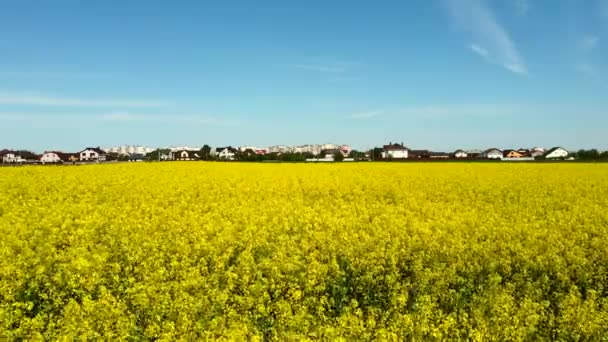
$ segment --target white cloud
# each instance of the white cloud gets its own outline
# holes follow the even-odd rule
[[[590,76],[594,76],[596,73],[596,68],[591,64],[587,62],[580,62],[575,65],[575,69],[582,73],[583,73]]]
[[[299,69],[300,69],[316,71],[323,72],[338,73],[342,73],[346,71],[346,68],[342,66],[335,66],[319,65],[303,64],[299,64],[294,66]]]
[[[599,9],[601,14],[604,18],[608,19],[608,0],[599,0]]]
[[[0,104],[39,106],[50,106],[73,107],[121,107],[125,108],[148,107],[159,107],[167,105],[167,103],[162,101],[146,100],[126,100],[104,99],[64,98],[66,97],[53,97],[37,95],[9,94],[4,94],[0,93]]]
[[[133,114],[126,112],[113,112],[111,113],[103,114],[95,116],[95,118],[101,121],[114,122],[140,122],[163,123],[201,124],[216,126],[232,126],[240,124],[235,120],[230,120],[203,115],[166,114]]]
[[[529,11],[531,7],[530,3],[526,0],[514,0],[514,5],[516,12],[519,16],[525,16]]]
[[[580,49],[579,53],[580,57],[580,61],[575,64],[574,66],[576,70],[588,76],[596,77],[598,73],[596,67],[590,60],[590,56],[595,48],[596,49],[599,44],[599,38],[594,35],[587,35],[582,37],[581,37],[578,43]]]
[[[580,43],[581,48],[586,52],[590,51],[597,47],[598,43],[599,43],[599,39],[597,36],[593,35],[588,35],[581,38]]]
[[[369,112],[365,112],[352,114],[345,117],[345,118],[355,120],[366,120],[378,117],[384,114],[383,113],[382,111],[371,111]]]
[[[451,16],[458,26],[471,33],[476,41],[482,44],[492,58],[483,57],[486,61],[500,65],[508,70],[518,74],[528,74],[524,61],[507,31],[499,22],[495,16],[482,0],[444,0]]]
[[[489,56],[489,51],[486,49],[482,47],[475,44],[471,44],[470,47],[471,50],[476,53],[485,58],[488,58]]]
[[[468,105],[457,104],[453,105],[440,105],[416,106],[404,108],[397,112],[403,115],[419,118],[432,119],[441,119],[486,118],[495,118],[513,116],[530,111],[525,106],[507,105]]]
[[[205,115],[173,114],[135,114],[127,112],[114,112],[99,114],[76,114],[52,113],[24,113],[8,112],[4,113],[0,112],[0,121],[46,122],[55,122],[58,120],[68,120],[74,123],[82,122],[83,123],[89,123],[91,119],[99,122],[114,123],[125,123],[129,122],[136,123],[172,124],[196,124],[214,126],[235,126],[241,123],[237,120],[222,118]]]
[[[96,73],[75,73],[57,72],[35,71],[0,71],[0,77],[14,78],[37,79],[110,79],[115,77],[115,75]]]

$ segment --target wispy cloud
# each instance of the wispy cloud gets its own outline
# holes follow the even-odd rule
[[[236,120],[222,118],[203,115],[177,114],[134,114],[126,112],[114,112],[110,113],[98,115],[95,118],[101,121],[112,122],[139,122],[162,123],[200,124],[215,126],[231,126],[238,125],[240,122]]]
[[[385,112],[381,111],[371,111],[367,112],[364,112],[352,114],[345,117],[346,119],[359,120],[367,120],[381,116]]]
[[[592,76],[596,73],[596,68],[591,64],[587,62],[580,62],[575,65],[575,69],[582,73]]]
[[[605,19],[608,19],[608,0],[598,0],[600,13]]]
[[[513,2],[517,15],[521,16],[525,16],[529,11],[531,7],[529,1],[525,0],[513,0]]]
[[[118,124],[131,123],[136,123],[141,124],[145,123],[160,124],[187,124],[189,125],[196,124],[212,126],[235,126],[240,124],[240,121],[229,118],[223,118],[206,115],[186,114],[137,114],[126,112],[114,112],[98,114],[70,114],[49,112],[43,113],[32,113],[0,112],[0,122],[5,121],[38,122],[56,122],[59,120],[68,120],[73,123],[89,123],[94,120],[100,123],[114,123]]]
[[[167,102],[152,100],[135,100],[101,99],[72,98],[60,97],[55,97],[36,95],[10,94],[4,94],[0,93],[0,104],[22,105],[33,106],[46,106],[69,107],[119,107],[126,108],[149,107],[159,107],[167,105]]]
[[[584,52],[588,52],[596,48],[599,42],[599,38],[597,36],[593,35],[587,35],[583,37],[582,37],[580,41],[580,44],[581,48]]]
[[[303,64],[299,64],[294,66],[299,69],[300,69],[316,71],[321,72],[338,73],[342,73],[346,71],[346,68],[342,66],[335,66],[321,65]]]
[[[592,52],[596,49],[599,44],[599,38],[595,35],[585,35],[580,38],[578,43],[579,49],[579,60],[574,66],[576,70],[588,76],[595,77],[597,76],[598,72],[597,68],[592,61]]]
[[[485,58],[489,58],[489,51],[486,49],[475,44],[471,44],[470,47],[471,50],[476,53]]]
[[[111,79],[116,77],[117,75],[110,74],[92,73],[81,73],[59,72],[37,71],[0,71],[0,77],[5,78],[13,78],[36,79]]]
[[[517,74],[526,75],[528,72],[525,63],[508,32],[499,22],[492,11],[485,4],[482,0],[444,0],[449,13],[458,26],[471,33],[474,40],[482,44],[487,52],[486,56],[480,54],[486,61],[498,64],[508,70]]]
[[[530,110],[524,106],[508,105],[487,105],[483,104],[471,105],[455,104],[453,105],[441,105],[415,106],[404,108],[396,112],[401,115],[418,118],[429,119],[444,119],[489,118],[512,117]]]

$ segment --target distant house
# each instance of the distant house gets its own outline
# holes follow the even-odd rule
[[[0,155],[2,163],[21,163],[25,161],[19,154],[18,152],[9,150],[2,150],[1,152],[0,150]]]
[[[455,158],[467,158],[468,156],[467,152],[466,152],[463,150],[459,149],[453,152],[454,159]]]
[[[531,156],[529,157],[535,158],[543,155],[544,153],[544,151],[536,150],[532,150],[529,155]]]
[[[106,159],[106,153],[98,147],[94,148],[95,147],[89,147],[79,152],[79,160],[82,161],[105,161]]]
[[[198,151],[194,150],[189,150],[184,149],[182,150],[171,151],[173,161],[174,160],[179,160],[184,161],[195,160],[199,159]]]
[[[40,158],[40,162],[43,164],[52,163],[58,163],[62,162],[62,160],[60,156],[61,152],[51,151],[47,151],[42,154]]]
[[[410,150],[409,149],[408,154],[409,159],[417,159],[430,158],[431,152],[428,150]]]
[[[446,159],[450,158],[450,154],[445,152],[430,152],[430,153],[429,157],[432,159]]]
[[[218,159],[229,160],[234,160],[237,149],[234,148],[230,146],[226,147],[217,147],[215,151]]]
[[[70,153],[56,152],[59,157],[61,160],[61,161],[65,163],[68,162],[74,163],[79,160],[79,153]]]
[[[503,157],[503,152],[499,149],[495,148],[492,148],[485,150],[481,155],[482,158],[493,159],[502,159]]]
[[[559,147],[553,147],[544,153],[543,156],[546,159],[551,159],[564,158],[568,157],[569,153],[568,151],[563,148]]]
[[[323,159],[328,160],[333,160],[335,159],[335,155],[339,154],[343,154],[343,152],[338,148],[334,148],[330,149],[325,149],[321,150],[320,155],[323,156]]]
[[[7,160],[11,159],[11,160],[15,157],[14,152],[11,151],[6,149],[4,149],[0,151],[0,161],[4,163],[8,162]]]
[[[390,143],[386,145],[383,146],[383,150],[381,154],[383,159],[407,159],[408,155],[409,149],[404,146],[403,144],[404,143],[400,144],[395,143],[395,144]]]
[[[525,154],[515,150],[504,150],[502,156],[505,158],[521,158],[525,157]]]
[[[483,152],[483,151],[476,149],[472,149],[474,150],[470,150],[466,151],[467,154],[469,158],[479,158]]]

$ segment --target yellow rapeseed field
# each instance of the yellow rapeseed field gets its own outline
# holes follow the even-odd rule
[[[38,340],[74,339],[249,340],[428,340],[443,339],[504,340],[600,340],[608,337],[608,164],[391,163],[269,164],[188,162],[77,166],[0,168],[0,338]]]

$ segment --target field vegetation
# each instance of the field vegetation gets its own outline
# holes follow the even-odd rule
[[[470,163],[430,164],[351,163],[320,165],[186,162],[56,167],[0,168],[0,339],[206,340],[466,340],[599,340],[608,338],[608,164],[516,164]]]

